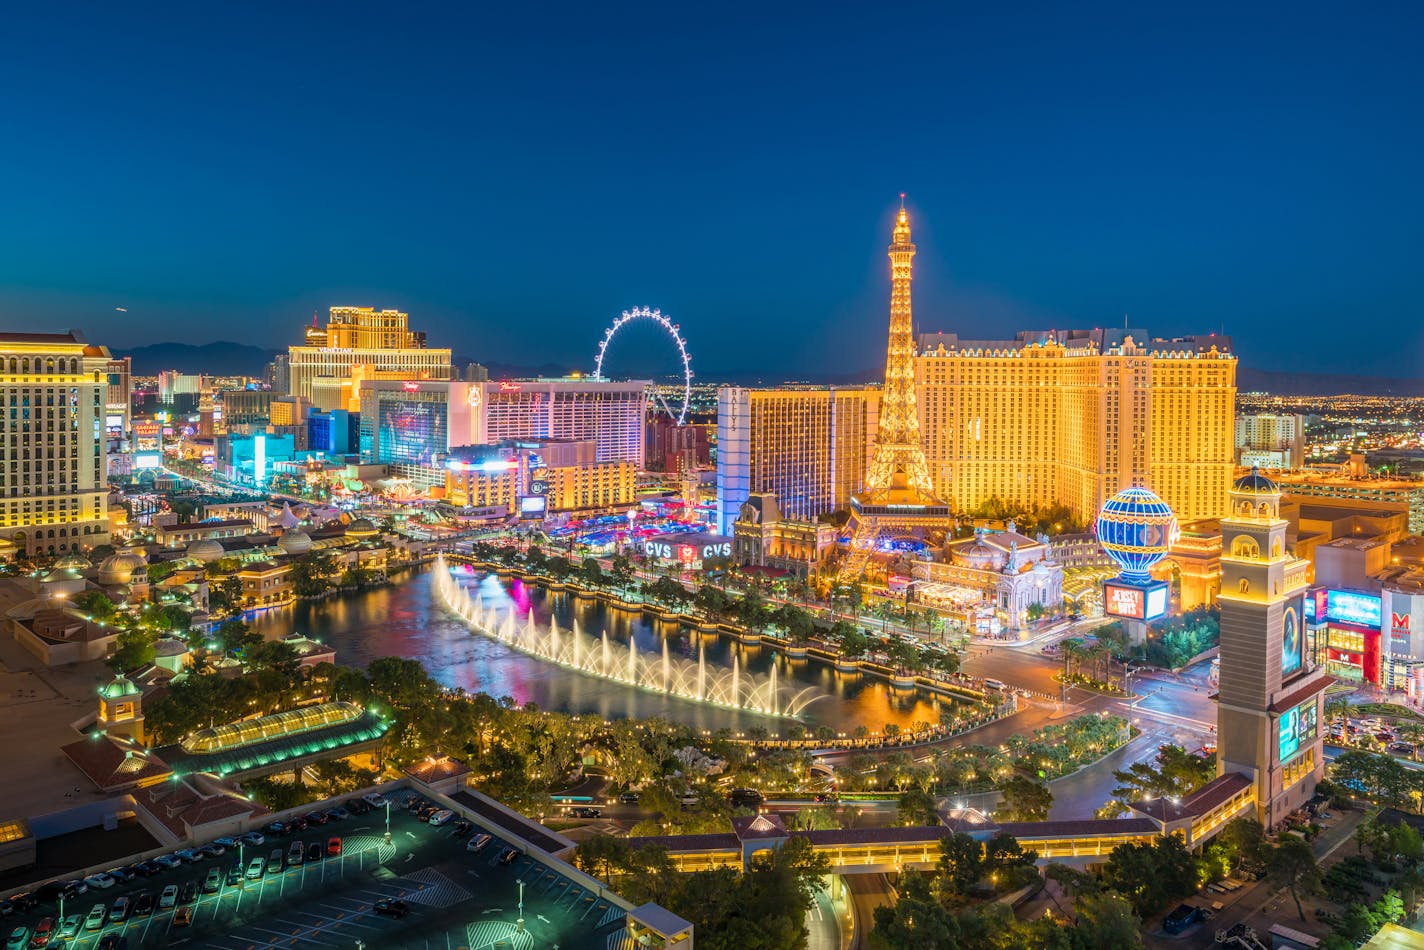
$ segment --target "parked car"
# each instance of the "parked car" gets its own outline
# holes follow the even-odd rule
[[[266,873],[271,874],[283,871],[283,852],[281,848],[276,848],[271,851],[267,864]]]
[[[27,911],[35,909],[40,902],[32,892],[23,892],[10,897],[9,901],[17,911]]]
[[[179,892],[179,887],[175,884],[171,884],[164,887],[159,897],[158,906],[159,909],[168,909],[176,906]]]
[[[89,888],[87,884],[82,880],[77,879],[64,882],[61,891],[61,896],[66,900],[70,900],[87,892]]]
[[[273,821],[266,825],[262,829],[262,834],[268,837],[275,837],[285,835],[288,831],[286,824],[280,821]]]
[[[146,916],[151,914],[154,908],[155,900],[151,892],[143,891],[138,894],[134,900],[133,913],[136,916]]]
[[[172,854],[157,855],[153,860],[156,864],[160,865],[162,868],[170,870],[181,866],[182,860]]]
[[[404,918],[410,912],[410,907],[406,902],[396,899],[383,899],[375,902],[373,908],[377,914],[398,919]]]
[[[249,863],[246,872],[246,877],[251,880],[260,879],[264,874],[266,867],[266,861],[260,857],[255,857]]]
[[[198,882],[190,880],[181,886],[179,894],[179,902],[182,904],[192,903],[197,897],[199,886]]]
[[[235,862],[227,871],[225,877],[225,884],[228,886],[237,886],[243,878],[245,872],[241,864]]]
[[[499,860],[501,865],[507,866],[513,863],[518,858],[518,852],[512,848],[508,848],[500,855]]]
[[[432,814],[428,819],[429,824],[437,826],[442,826],[450,822],[454,817],[454,812],[447,809],[441,809]]]
[[[300,833],[309,827],[309,823],[305,817],[298,816],[298,817],[291,819],[287,826],[289,833],[296,834]]]
[[[106,907],[102,904],[95,904],[84,919],[84,929],[89,930],[99,930],[103,928],[107,920]],[[122,921],[124,915],[117,900],[115,903],[113,919],[117,922]],[[119,901],[126,901],[123,897]]]
[[[319,842],[313,842],[307,846],[306,861],[309,863],[320,861],[325,853],[323,845]]]
[[[198,850],[204,855],[208,857],[216,857],[224,855],[227,850],[227,846],[220,844],[216,842],[212,842],[203,846]]]
[[[309,826],[321,826],[326,824],[329,820],[326,814],[320,811],[313,811],[304,816]]]
[[[136,874],[127,867],[117,867],[105,871],[104,874],[112,879],[117,883],[127,883],[135,879]]]
[[[88,876],[83,879],[84,884],[89,888],[94,889],[106,889],[112,887],[118,882],[106,873],[97,873]]]
[[[365,798],[354,798],[347,801],[345,806],[352,814],[359,815],[363,815],[372,811],[373,807]]]
[[[223,880],[224,875],[220,868],[215,867],[210,869],[205,878],[201,887],[203,893],[214,893],[220,890]]]
[[[64,918],[60,923],[58,932],[60,937],[65,938],[74,937],[84,925],[84,918],[77,914],[72,914]],[[101,912],[105,910],[104,905],[97,905]]]
[[[362,800],[374,808],[383,807],[386,803],[386,798],[375,791],[366,793],[362,796]]]
[[[47,916],[38,921],[29,942],[29,946],[33,948],[43,948],[49,946],[51,938],[55,936],[56,923],[53,917]]]
[[[332,857],[342,855],[342,837],[332,837],[328,840],[326,854]]]
[[[1202,907],[1185,904],[1181,904],[1166,916],[1163,921],[1163,929],[1170,934],[1179,934],[1191,926],[1205,919],[1205,913]]]
[[[299,841],[294,841],[288,849],[287,860],[288,866],[298,866],[304,863],[305,847],[303,843]]]
[[[126,950],[128,943],[126,935],[115,933],[107,933],[102,936],[96,946],[95,950]]]
[[[116,898],[111,907],[109,917],[112,922],[121,922],[126,919],[131,910],[131,902],[129,896],[121,896]]]
[[[206,855],[198,849],[183,849],[174,853],[174,856],[187,863],[196,863],[205,859]]]
[[[134,868],[138,874],[145,877],[150,877],[165,870],[165,865],[159,863],[155,860],[148,860],[135,865]]]
[[[6,946],[7,950],[24,950],[28,945],[30,934],[28,927],[22,926],[17,926],[11,932],[7,940]]]
[[[193,912],[191,907],[186,905],[179,908],[175,914],[173,920],[173,927],[185,927],[191,924]]]
[[[476,853],[482,850],[493,840],[491,835],[482,833],[471,838],[467,845],[467,851]]]
[[[239,838],[248,846],[260,846],[265,844],[265,837],[260,833],[255,831],[246,833]]]
[[[338,821],[342,821],[351,817],[351,813],[345,808],[340,806],[336,806],[327,810],[325,813],[328,819]]]

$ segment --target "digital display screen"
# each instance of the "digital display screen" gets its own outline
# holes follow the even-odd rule
[[[1318,725],[1317,718],[1316,700],[1313,698],[1281,715],[1279,722],[1279,740],[1278,745],[1279,761],[1283,764],[1299,752],[1301,745],[1308,744],[1316,738]]]
[[[161,454],[157,452],[139,452],[134,455],[134,469],[158,469],[162,467],[161,458]]]
[[[1326,619],[1370,627],[1379,628],[1381,624],[1382,610],[1380,596],[1351,591],[1327,590],[1326,605]]]
[[[1105,613],[1114,616],[1142,620],[1146,616],[1144,591],[1140,588],[1108,584],[1104,587],[1105,605]]]
[[[1283,619],[1281,670],[1283,675],[1293,673],[1302,666],[1302,625],[1296,608],[1293,604],[1285,609]]]
[[[520,499],[520,512],[522,516],[541,515],[545,513],[547,506],[547,499],[542,496],[525,496]]]
[[[1143,619],[1151,621],[1159,618],[1165,615],[1167,609],[1168,591],[1166,587],[1148,591],[1146,601],[1146,611]]]

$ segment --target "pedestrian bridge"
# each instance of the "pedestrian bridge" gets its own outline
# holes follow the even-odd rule
[[[691,871],[723,867],[744,868],[757,853],[776,849],[792,837],[808,840],[814,850],[827,856],[835,874],[895,872],[908,867],[929,868],[939,861],[941,840],[961,832],[983,842],[999,834],[1011,835],[1023,849],[1037,852],[1039,862],[1086,864],[1101,862],[1120,844],[1146,843],[1165,834],[1178,834],[1189,848],[1198,848],[1213,838],[1228,821],[1255,811],[1254,785],[1243,775],[1232,773],[1215,780],[1192,795],[1177,802],[1162,799],[1136,804],[1133,816],[1127,818],[1032,822],[994,822],[977,813],[964,812],[948,815],[944,824],[916,827],[789,831],[778,815],[766,814],[734,819],[732,833],[631,838],[633,848],[652,844],[665,849],[678,870]]]

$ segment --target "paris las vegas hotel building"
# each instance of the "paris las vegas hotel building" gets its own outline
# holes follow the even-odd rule
[[[1007,340],[964,340],[952,333],[920,334],[914,366],[922,440],[935,493],[954,511],[972,511],[994,496],[1015,507],[1065,505],[1086,523],[1115,492],[1134,484],[1150,486],[1184,522],[1220,517],[1234,473],[1233,436],[1236,361],[1229,337],[1212,335],[1156,340],[1140,329],[1024,331]],[[719,504],[727,531],[750,493],[776,493],[782,511],[807,520],[848,505],[864,471],[867,447],[874,439],[878,390],[838,388],[723,389],[719,398]],[[786,466],[776,461],[790,457],[819,460],[817,464]],[[815,425],[822,416],[838,420],[836,425]]]

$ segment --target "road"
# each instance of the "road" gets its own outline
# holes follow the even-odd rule
[[[808,950],[841,950],[841,936],[838,918],[828,892],[818,887],[813,895],[811,906],[807,914],[806,925],[809,932]]]
[[[851,944],[852,950],[862,950],[870,945],[866,937],[874,925],[874,908],[881,906],[892,906],[897,898],[885,874],[849,874],[842,878],[847,888],[854,920],[854,938]]]

